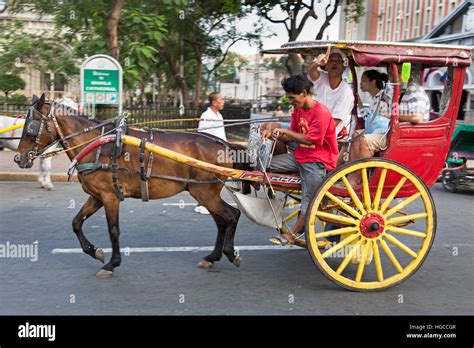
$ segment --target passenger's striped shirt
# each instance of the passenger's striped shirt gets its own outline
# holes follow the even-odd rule
[[[423,116],[423,121],[428,122],[430,119],[430,101],[428,96],[422,87],[415,83],[411,83],[408,87],[400,102],[399,107],[399,114],[401,115],[421,113]]]

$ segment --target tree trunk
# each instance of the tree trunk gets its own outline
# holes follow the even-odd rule
[[[185,113],[189,112],[189,89],[188,85],[186,81],[179,73],[178,68],[175,62],[167,48],[164,46],[159,49],[161,54],[165,59],[172,73],[173,77],[179,88],[183,96],[183,104],[185,108]]]
[[[143,79],[140,83],[140,104],[143,106],[141,107],[145,107],[147,103],[146,99],[145,90],[146,86],[146,82],[143,81]]]
[[[195,86],[194,91],[195,89],[194,102],[194,107],[195,111],[199,111],[200,106],[201,102],[201,91],[202,81],[201,83],[202,77],[202,69],[203,71],[202,63],[201,59],[196,59],[196,77]]]
[[[119,58],[118,30],[118,25],[120,17],[120,13],[123,7],[125,0],[113,0],[111,11],[107,17],[106,30],[107,43],[107,47],[109,52],[112,57],[118,60]]]
[[[288,61],[287,59],[286,65],[288,72],[292,75],[298,74],[302,72],[302,65],[299,56],[296,54],[289,54]]]

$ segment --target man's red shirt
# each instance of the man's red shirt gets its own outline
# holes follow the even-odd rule
[[[294,108],[291,119],[290,130],[303,134],[307,140],[311,141],[314,145],[309,145],[301,144],[295,149],[294,153],[297,163],[314,162],[322,162],[328,171],[333,170],[336,166],[338,155],[338,148],[336,134],[336,128],[331,114],[324,104],[317,102],[313,108],[306,110],[303,108]]]

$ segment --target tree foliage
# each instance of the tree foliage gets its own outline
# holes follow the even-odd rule
[[[364,13],[364,0],[327,0],[323,2],[319,0],[289,0],[285,1],[275,0],[245,0],[245,4],[256,9],[258,15],[273,23],[284,25],[288,34],[288,41],[296,41],[304,29],[308,24],[310,19],[317,20],[322,20],[322,24],[317,28],[314,29],[315,35],[314,40],[322,40],[324,34],[337,12],[340,5],[346,4],[345,11],[348,20],[357,22]],[[291,75],[302,71],[302,63],[296,54],[290,54],[286,64]],[[284,17],[276,17],[275,9],[279,9]]]
[[[233,52],[229,52],[223,62],[217,70],[217,74],[219,77],[219,83],[231,83],[236,82],[237,78],[237,71],[248,65],[249,61],[243,56],[237,53]]]
[[[4,92],[6,97],[8,98],[8,94],[11,92],[21,89],[25,88],[26,84],[24,80],[18,75],[14,74],[0,74],[0,91]]]

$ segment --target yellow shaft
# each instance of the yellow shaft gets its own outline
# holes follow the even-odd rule
[[[14,125],[3,128],[0,129],[0,134],[3,133],[13,130],[21,128],[24,126],[24,122],[20,122],[19,124]]]
[[[241,178],[245,175],[245,180],[256,181],[262,181],[262,175],[253,175],[249,172],[241,170],[219,166],[199,160],[156,145],[151,143],[147,142],[145,146],[146,150],[175,161],[184,164],[207,171],[208,172],[237,179]],[[123,143],[134,146],[139,147],[142,139],[126,135],[125,135],[121,137]]]

